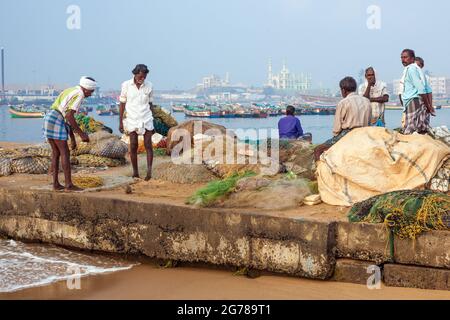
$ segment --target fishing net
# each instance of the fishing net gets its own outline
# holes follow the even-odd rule
[[[196,120],[190,120],[171,128],[170,129],[167,135],[167,147],[170,154],[174,147],[183,141],[184,137],[183,135],[177,140],[175,136],[178,132],[178,134],[187,133],[190,138],[191,146],[194,146],[194,136],[200,134],[204,135],[207,130],[211,134],[217,134],[223,136],[226,134],[226,127],[204,121]],[[195,132],[198,128],[199,132]]]
[[[115,159],[123,159],[128,151],[128,145],[119,139],[121,138],[117,136],[105,131],[99,131],[89,135],[89,143],[82,142],[80,137],[76,136],[77,144],[77,149],[72,151],[72,155],[76,156],[81,155],[90,154],[95,156],[104,157]]]
[[[265,154],[266,149],[258,149],[256,145],[249,143],[235,140],[235,139],[228,141],[222,137],[215,136],[208,139],[198,140],[194,143],[201,143],[202,158],[204,165],[216,175],[222,178],[226,178],[235,174],[239,175],[249,171],[255,172],[257,174],[272,176],[278,174],[281,168],[277,159],[271,159],[269,154]]]
[[[177,126],[178,124],[174,117],[173,117],[159,106],[157,105],[152,105],[151,109],[154,121],[153,122],[155,131],[160,134],[164,136],[167,136],[170,129],[171,128]]]
[[[292,172],[301,178],[311,179],[315,179],[315,172],[316,168],[314,156],[314,146],[310,143],[306,141],[296,140],[280,140],[279,145],[279,150],[280,163],[284,165],[285,169]]]
[[[114,137],[109,139],[101,140],[94,144],[90,151],[90,154],[101,157],[105,157],[115,159],[119,159],[124,158],[128,150],[128,146],[117,137]]]
[[[0,176],[8,176],[12,174],[13,173],[12,168],[12,160],[7,158],[0,158]]]
[[[254,177],[256,178],[250,178],[245,181],[241,180],[235,190],[220,206],[230,208],[251,208],[271,210],[286,210],[295,208],[301,206],[305,197],[311,194],[310,181],[306,179],[281,179],[272,181]]]
[[[434,191],[445,193],[447,193],[450,189],[450,160],[449,158],[438,171],[437,173],[433,178],[430,183],[430,189]]]
[[[209,182],[216,179],[214,175],[202,165],[198,165],[192,164],[191,165],[175,164],[171,162],[165,162],[154,166],[152,172],[152,176],[154,179],[166,181],[183,184],[204,183]]]
[[[82,131],[88,133],[86,134],[91,134],[102,130],[111,133],[113,132],[112,129],[106,126],[101,122],[97,121],[93,118],[82,114],[75,114],[75,119],[78,125]]]
[[[100,187],[104,185],[103,179],[101,177],[95,176],[73,176],[72,179],[73,183],[77,186],[84,189],[95,188]]]
[[[20,149],[20,152],[22,156],[26,154],[27,155],[41,157],[45,157],[50,158],[52,154],[52,150],[48,144],[41,144],[39,145],[27,147]]]
[[[28,156],[20,158],[11,160],[11,167],[13,172],[16,173],[39,174],[44,174],[48,172],[50,166],[50,162],[49,158]]]
[[[206,186],[196,191],[194,195],[187,199],[186,203],[189,204],[203,207],[212,206],[221,200],[225,200],[226,196],[233,192],[239,180],[243,178],[255,175],[255,173],[251,172],[247,172],[242,174],[235,174],[225,179],[211,182]]]
[[[392,233],[403,239],[407,238],[414,239],[424,231],[435,230],[450,230],[450,196],[428,190],[406,190],[404,191],[397,191],[374,197],[362,202],[355,204],[350,211],[348,217],[350,222],[384,223],[390,229]]]
[[[221,178],[226,178],[235,175],[241,175],[249,171],[255,172],[257,174],[261,173],[260,165],[254,164],[242,164],[244,165],[236,164],[214,164],[214,162],[205,162],[207,168],[211,170],[215,175]]]
[[[167,136],[168,132],[169,132],[170,128],[159,119],[154,119],[153,122],[155,132],[164,136]]]
[[[17,150],[7,149],[1,149],[0,152],[0,158],[7,158],[9,159],[20,156],[21,154],[21,152]]]
[[[79,142],[78,144],[77,142],[77,147],[75,150],[71,150],[71,154],[72,156],[76,156],[84,154],[89,154],[91,150],[92,146],[88,143],[84,142]]]
[[[126,164],[126,160],[124,158],[120,159],[112,159],[110,158],[97,156],[89,154],[85,154],[75,157],[76,163],[77,164],[81,166],[90,167],[116,167],[121,166]]]
[[[443,142],[447,145],[450,146],[450,131],[447,126],[441,126],[429,130],[429,134],[435,139],[439,140]]]

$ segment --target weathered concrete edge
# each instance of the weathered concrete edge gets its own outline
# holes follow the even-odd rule
[[[2,189],[0,193],[0,234],[20,240],[38,241],[82,249],[119,253],[142,254],[152,258],[169,259],[191,262],[203,262],[248,267],[315,279],[329,279],[335,271],[336,224],[321,222],[299,220],[244,213],[192,208],[165,204],[146,203],[108,198],[98,198],[83,194],[70,194],[36,191],[19,191]]]
[[[381,224],[353,223],[337,222],[337,258],[348,258],[358,260],[375,262],[377,264],[392,262],[408,265],[422,266],[436,268],[450,269],[450,232],[446,231],[429,231],[421,235],[416,240],[394,238],[394,256],[392,261],[389,245],[389,233],[385,226]]]

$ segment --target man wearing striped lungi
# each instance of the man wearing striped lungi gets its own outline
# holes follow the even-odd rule
[[[75,119],[74,115],[79,109],[84,99],[92,95],[96,87],[96,83],[94,79],[87,77],[82,77],[78,86],[66,89],[60,94],[53,104],[50,111],[46,115],[44,119],[43,132],[52,149],[53,190],[81,191],[82,189],[75,186],[72,181],[71,177],[70,154],[68,143],[69,135],[71,140],[71,150],[77,149],[74,133],[78,134],[83,142],[89,142],[89,138],[87,134],[80,129]],[[60,157],[65,178],[65,186],[60,185],[58,177]]]
[[[430,99],[428,99],[426,90],[419,68],[415,63],[415,52],[410,49],[404,49],[401,55],[402,63],[405,67],[403,79],[403,92],[401,96],[404,108],[404,115],[403,134],[411,134],[415,133],[424,134],[427,132],[430,122],[430,110],[433,110]]]

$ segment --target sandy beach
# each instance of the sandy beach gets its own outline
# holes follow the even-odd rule
[[[450,300],[450,292],[387,287],[383,286],[380,290],[370,290],[364,285],[309,280],[270,274],[263,275],[253,280],[243,276],[235,276],[232,271],[190,266],[165,269],[153,264],[144,263],[129,270],[105,275],[93,276],[81,279],[81,290],[69,290],[65,281],[42,287],[38,287],[8,294],[0,294],[0,299],[55,299],[62,300],[71,299],[94,300],[98,299],[129,300],[135,299],[170,300],[176,299],[194,300],[198,299],[215,300],[243,300],[247,299],[270,300],[325,300],[329,299],[344,300],[376,299],[431,300]]]

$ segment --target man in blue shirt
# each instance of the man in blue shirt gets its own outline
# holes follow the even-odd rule
[[[423,81],[425,86],[425,90],[427,94],[427,98],[429,99],[429,106],[433,106],[433,98],[432,89],[429,83],[429,79],[427,75],[426,76],[424,72],[421,72],[421,76],[422,80]],[[424,59],[420,57],[416,57],[415,62],[420,69],[422,71],[425,65]],[[434,106],[432,110],[428,110],[431,115],[436,116],[434,108]]]
[[[404,83],[403,92],[401,97],[403,101],[405,117],[403,132],[405,134],[412,134],[415,132],[422,134],[427,132],[430,121],[430,114],[433,109],[427,96],[427,93],[424,82],[422,80],[420,68],[415,63],[415,52],[410,49],[404,49],[401,55],[402,63],[405,67],[404,75],[403,79]]]
[[[279,134],[279,139],[297,139],[303,136],[303,130],[299,119],[295,117],[295,108],[292,106],[288,106],[286,109],[286,116],[280,120],[278,124]]]

